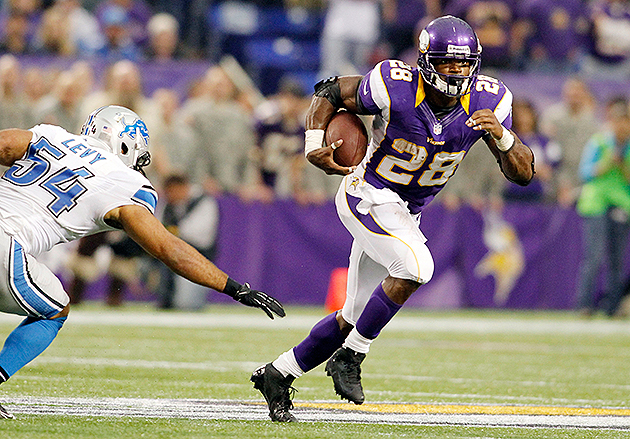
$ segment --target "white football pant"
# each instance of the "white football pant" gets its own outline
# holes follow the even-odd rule
[[[50,318],[62,311],[69,302],[69,298],[60,281],[45,265],[39,262],[31,255],[25,253],[19,243],[3,231],[0,231],[0,257],[2,261],[0,277],[0,312],[28,316]]]
[[[338,214],[342,222],[354,238],[349,263],[346,299],[341,315],[349,324],[355,324],[375,288],[389,275],[395,278],[411,280],[423,284],[427,283],[433,275],[434,265],[432,256],[425,243],[426,239],[419,228],[419,215],[412,215],[400,197],[390,189],[377,189],[355,175],[348,175],[343,179],[335,199]]]

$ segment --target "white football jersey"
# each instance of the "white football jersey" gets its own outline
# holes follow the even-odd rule
[[[114,229],[103,221],[105,214],[116,207],[135,204],[144,206],[153,214],[157,201],[157,194],[147,179],[138,172],[125,166],[117,156],[104,150],[95,139],[70,133],[60,127],[49,125],[38,125],[29,130],[34,134],[26,154],[4,173],[0,180],[0,227],[20,243],[25,252],[36,255],[51,248],[58,243],[67,242],[95,233]]]

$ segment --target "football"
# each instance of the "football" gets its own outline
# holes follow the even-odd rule
[[[348,167],[358,165],[366,154],[368,142],[368,136],[366,128],[362,120],[356,114],[345,111],[340,111],[334,115],[327,127],[325,135],[326,146],[340,139],[344,139],[342,145],[335,150],[333,156],[334,160],[338,165]]]

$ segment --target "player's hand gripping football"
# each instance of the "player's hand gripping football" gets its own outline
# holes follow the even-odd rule
[[[273,312],[280,317],[285,317],[286,314],[281,304],[274,298],[261,291],[251,289],[249,284],[245,282],[239,289],[233,297],[233,299],[247,306],[260,308],[272,319],[274,319]]]
[[[347,175],[353,172],[356,168],[356,166],[347,167],[341,166],[334,161],[334,150],[338,148],[343,142],[342,138],[325,147],[319,148],[310,152],[307,156],[308,161],[312,164],[323,170],[327,175],[331,175],[335,174],[340,175]]]

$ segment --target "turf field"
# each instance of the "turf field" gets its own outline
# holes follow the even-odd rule
[[[75,308],[54,344],[41,356],[0,387],[0,401],[17,419],[0,421],[0,438],[203,438],[226,437],[251,438],[380,438],[384,437],[487,438],[630,438],[630,321],[601,319],[582,320],[569,313],[500,312],[478,311],[434,312],[403,310],[374,343],[362,370],[367,403],[359,407],[339,401],[322,366],[296,381],[295,414],[302,422],[290,425],[270,423],[262,398],[248,380],[252,370],[300,341],[323,313],[319,308],[287,308],[288,318],[270,321],[259,311],[236,306],[212,306],[204,313],[157,312],[149,305],[133,305],[114,311],[90,304]],[[0,335],[3,339],[21,319],[0,314]]]

